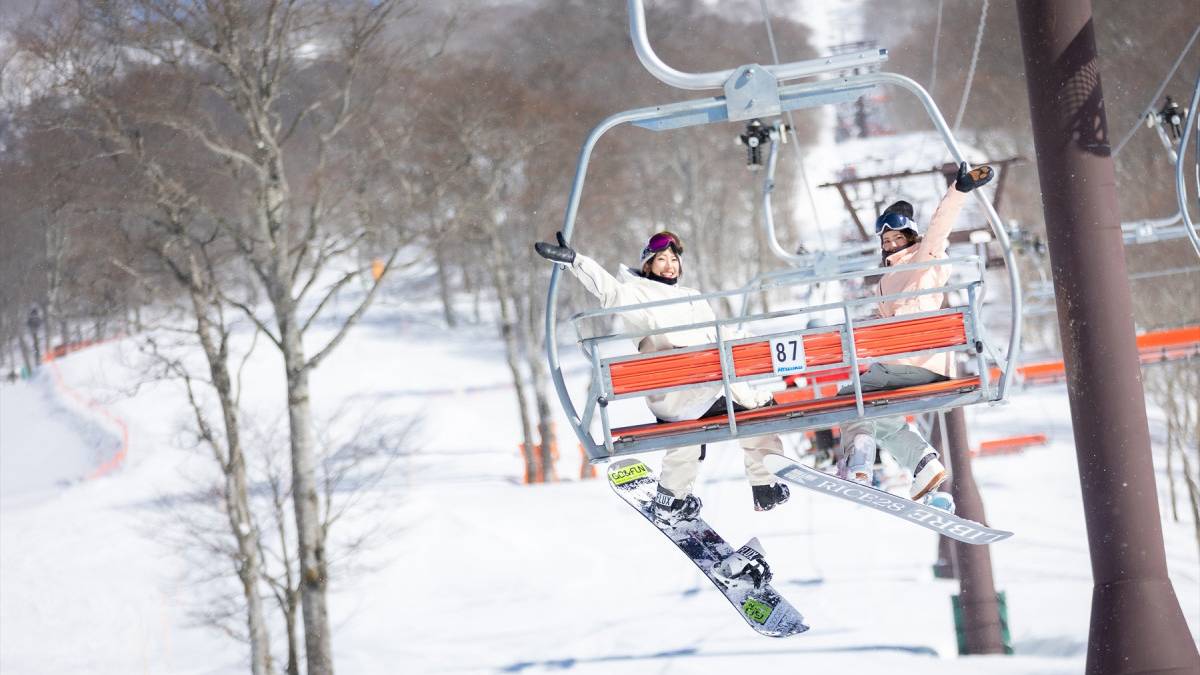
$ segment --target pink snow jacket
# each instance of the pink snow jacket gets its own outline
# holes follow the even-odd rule
[[[892,266],[947,258],[948,236],[969,194],[958,191],[952,183],[931,217],[929,228],[919,243],[888,256],[885,264]],[[929,289],[946,285],[951,273],[951,267],[947,265],[883,274],[879,284],[880,294],[884,296],[922,289]],[[944,292],[879,302],[880,316],[889,317],[938,310],[944,305]],[[922,367],[949,377],[953,375],[952,353],[945,352],[911,357],[895,361],[895,363]]]

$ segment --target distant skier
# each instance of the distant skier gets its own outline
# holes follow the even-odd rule
[[[935,450],[901,416],[881,419],[859,420],[846,424],[842,431],[843,447],[838,466],[839,476],[866,484],[870,483],[878,445],[886,450],[914,476],[909,498],[917,501],[934,490],[947,478],[946,470]],[[986,165],[967,171],[965,163],[961,163],[955,180],[935,209],[926,235],[920,236],[911,203],[898,201],[887,207],[877,219],[875,227],[880,239],[883,267],[947,258],[948,237],[968,193],[990,181],[995,173]],[[861,377],[863,391],[877,391],[914,386],[950,379],[954,364],[950,352],[911,357],[887,363],[874,363]],[[945,286],[950,276],[949,265],[887,273],[880,278],[879,293],[884,296]],[[928,293],[879,303],[880,316],[889,317],[939,310],[943,305],[944,293]],[[844,387],[838,394],[853,393],[853,387]]]
[[[592,259],[573,250],[558,232],[558,245],[541,242],[534,244],[538,254],[569,269],[605,308],[609,308],[697,296],[699,291],[677,284],[682,275],[683,244],[677,235],[664,230],[651,236],[641,253],[639,270],[633,271],[623,264],[615,277]],[[667,451],[664,456],[655,501],[656,515],[661,522],[671,524],[696,517],[702,502],[691,492],[705,451],[703,446],[686,446]],[[646,396],[647,404],[659,422],[691,420],[726,413],[726,404],[721,385],[716,384]],[[782,452],[782,443],[777,435],[740,440],[745,453],[745,466],[756,510],[768,510],[788,499],[789,491],[761,462],[765,454]],[[630,330],[647,331],[714,321],[715,315],[706,300],[695,300],[619,313]],[[645,353],[716,343],[715,328],[710,326],[650,335],[639,341],[638,352]],[[771,393],[733,382],[730,386],[736,412],[773,404]]]

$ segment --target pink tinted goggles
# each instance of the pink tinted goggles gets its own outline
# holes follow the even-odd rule
[[[668,247],[673,248],[677,255],[683,253],[683,247],[676,237],[672,235],[663,233],[659,233],[652,236],[648,241],[642,252],[643,259],[667,249]]]

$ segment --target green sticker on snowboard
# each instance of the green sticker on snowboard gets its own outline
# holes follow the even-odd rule
[[[772,611],[772,607],[764,603],[752,598],[747,598],[742,604],[742,610],[747,617],[759,624],[765,624]]]
[[[639,462],[634,464],[626,465],[615,467],[608,473],[611,484],[619,486],[633,481],[648,476],[649,471],[645,464]]]

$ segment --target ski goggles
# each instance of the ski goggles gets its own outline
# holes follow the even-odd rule
[[[908,229],[917,230],[915,222],[900,213],[893,212],[879,216],[875,222],[875,231],[877,235],[881,235],[885,230],[901,230]]]
[[[641,257],[643,261],[647,260],[654,255],[669,248],[673,249],[677,255],[683,254],[683,247],[677,236],[671,233],[664,232],[652,235],[643,249]]]

